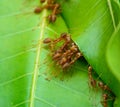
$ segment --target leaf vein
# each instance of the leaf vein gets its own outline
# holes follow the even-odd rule
[[[35,99],[42,102],[47,104],[51,106],[52,107],[56,107],[56,106],[50,103],[42,98],[36,97],[35,95]]]
[[[27,73],[18,77],[7,81],[0,84],[0,86],[3,86],[11,83],[17,80],[21,79],[25,77],[33,74],[34,73]]]
[[[31,89],[30,102],[30,107],[34,107],[34,100],[35,94],[36,84],[38,76],[39,67],[40,63],[39,65],[40,56],[42,45],[42,41],[43,37],[46,24],[46,22],[47,10],[44,10],[43,16],[43,20],[41,24],[41,30],[39,40],[40,41],[37,49],[36,57],[34,71],[33,76]]]
[[[0,64],[7,60],[9,60],[16,57],[26,53],[32,51],[36,50],[34,49],[36,48],[33,48],[26,50],[18,53],[4,58],[0,60]]]
[[[29,100],[24,100],[26,101],[23,101],[19,103],[12,106],[13,107],[17,107],[23,104],[28,103],[29,103]]]

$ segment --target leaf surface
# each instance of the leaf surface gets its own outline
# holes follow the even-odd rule
[[[50,82],[45,79],[49,77],[49,75],[45,75],[45,72],[57,72],[58,70],[54,64],[52,60],[48,59],[50,56],[50,50],[45,48],[42,42],[44,38],[49,37],[55,38],[55,37],[60,35],[63,32],[69,32],[65,22],[61,16],[58,17],[56,23],[52,24],[48,24],[46,18],[48,14],[47,10],[45,10],[39,15],[35,15],[33,12],[35,7],[38,6],[39,2],[38,0],[35,1],[31,0],[14,0],[11,2],[8,0],[1,0],[0,3],[1,7],[0,8],[0,21],[1,25],[0,32],[0,74],[1,72],[0,79],[0,105],[3,107],[61,107],[84,107],[82,106],[89,107],[94,107],[92,106],[102,107],[101,102],[100,104],[101,98],[101,92],[98,90],[93,92],[88,83],[87,68],[88,64],[83,60],[78,61],[70,70],[70,74],[61,81],[59,78],[52,78]],[[72,75],[71,72],[75,72]]]
[[[115,74],[120,72],[116,71],[116,72],[109,67],[106,58],[107,43],[108,44],[110,39],[115,31],[119,23],[120,17],[120,6],[118,2],[119,1],[113,0],[84,0],[76,1],[78,0],[72,1],[73,0],[69,1],[65,1],[67,2],[63,4],[63,13],[62,15],[69,29],[69,31],[72,35],[73,40],[76,42],[88,62],[92,65],[94,69],[104,81],[112,90],[116,95],[117,96],[119,97],[120,95],[119,88],[120,90],[120,82],[118,78],[120,76]],[[118,50],[114,53],[119,54]],[[113,55],[110,59],[114,59]],[[119,47],[118,43],[116,47],[116,48]],[[70,5],[67,4],[70,2]],[[120,106],[120,105],[116,105],[116,106]],[[74,8],[74,9],[71,8],[75,7]],[[118,61],[118,59],[115,60]]]

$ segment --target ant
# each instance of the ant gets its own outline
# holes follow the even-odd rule
[[[92,87],[96,87],[97,83],[97,81],[93,78],[92,73],[92,67],[90,65],[88,68],[88,74],[90,82],[90,84]]]
[[[108,101],[114,101],[115,97],[114,95],[110,96],[108,96],[114,93],[108,93],[110,94],[106,93],[105,93],[102,95],[102,99],[103,99],[101,102],[103,106],[104,107],[108,107]]]
[[[103,107],[107,107],[108,94],[104,94],[102,95],[103,101],[101,101],[101,102],[103,106]]]
[[[57,3],[56,3],[53,10],[52,14],[48,16],[49,21],[51,22],[55,22],[57,17],[56,15],[61,11],[58,11],[58,10],[60,7],[61,6]]]

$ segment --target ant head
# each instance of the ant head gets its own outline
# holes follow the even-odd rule
[[[70,35],[66,33],[62,33],[61,35],[61,39],[62,37],[67,43],[71,43],[69,42],[73,43],[71,41],[71,36]]]
[[[57,8],[61,7],[60,6],[60,4],[56,3],[55,6]]]
[[[66,38],[67,34],[68,33],[63,33],[59,36],[61,36],[61,38]]]
[[[45,38],[47,39],[43,39],[45,40],[42,42],[46,44],[51,42],[53,40],[49,38]]]
[[[92,71],[92,66],[89,66],[88,69],[88,71]]]
[[[77,59],[78,58],[82,56],[83,55],[79,52],[77,53],[76,54]]]
[[[77,49],[76,45],[72,45],[70,49],[71,51],[76,52],[78,51],[78,47]]]

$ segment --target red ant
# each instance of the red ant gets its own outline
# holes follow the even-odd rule
[[[101,102],[103,106],[103,107],[107,107],[108,94],[104,94],[102,95],[103,101],[101,101]]]
[[[110,97],[108,93],[104,93],[102,96],[102,100],[103,99],[101,102],[103,106],[104,107],[108,107],[108,101],[111,101],[109,100],[114,101],[115,97],[113,95],[111,96]],[[110,92],[110,94],[111,94],[111,93]],[[113,94],[113,93],[112,92],[112,94]],[[110,98],[111,98],[111,99],[110,100]]]
[[[92,76],[92,67],[90,65],[88,68],[88,74],[91,86],[94,87],[96,87],[96,83],[97,85],[96,81]]]

